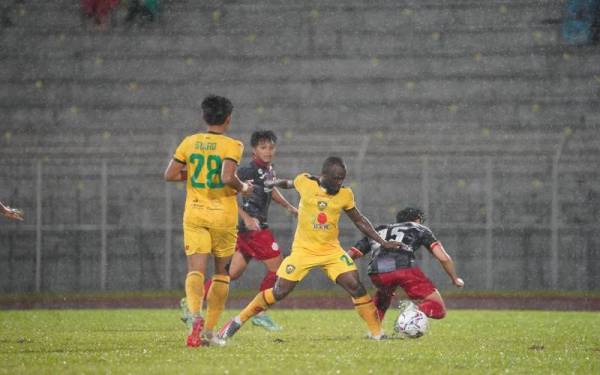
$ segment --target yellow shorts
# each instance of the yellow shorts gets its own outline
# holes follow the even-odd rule
[[[301,251],[293,251],[289,256],[284,259],[277,272],[277,276],[290,281],[300,281],[307,275],[310,270],[319,266],[331,281],[335,282],[338,276],[343,273],[357,270],[356,266],[350,257],[340,248],[338,252],[331,253],[331,252],[322,255],[318,255],[307,254]]]
[[[184,223],[183,227],[184,237],[184,242],[185,254],[188,256],[199,253],[200,254],[212,253],[216,257],[225,257],[232,256],[235,250],[235,246],[237,237],[237,228],[223,229],[208,228],[187,223]]]

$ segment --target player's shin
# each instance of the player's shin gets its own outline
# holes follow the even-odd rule
[[[374,303],[377,309],[379,320],[383,321],[385,314],[391,303],[393,293],[387,291],[383,291],[378,289],[375,294],[374,299]]]
[[[201,272],[197,271],[192,271],[187,274],[185,282],[185,288],[188,306],[189,310],[193,316],[199,315],[202,307],[202,303],[204,292],[203,283],[204,285],[204,276]]]
[[[208,291],[207,296],[206,326],[207,331],[212,331],[217,323],[221,314],[224,309],[226,301],[228,296],[230,277],[226,275],[215,274],[212,279],[212,283]]]
[[[355,309],[359,315],[366,323],[372,337],[380,337],[383,333],[381,322],[378,315],[377,310],[370,296],[368,294],[361,297],[356,298],[352,298],[354,305]]]
[[[252,317],[259,313],[268,309],[272,305],[276,302],[273,292],[272,288],[259,292],[254,299],[240,312],[239,317],[242,324]]]

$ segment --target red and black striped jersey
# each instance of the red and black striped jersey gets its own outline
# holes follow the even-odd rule
[[[369,255],[369,260],[368,273],[372,274],[390,272],[400,268],[407,268],[415,266],[415,253],[422,245],[431,250],[433,246],[437,241],[431,230],[426,226],[413,222],[404,222],[378,226],[376,229],[380,236],[387,241],[396,241],[402,243],[402,247],[397,250],[388,250],[381,248],[380,244],[366,237],[362,238],[353,247],[364,255]]]

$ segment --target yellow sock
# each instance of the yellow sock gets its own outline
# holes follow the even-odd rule
[[[364,296],[356,298],[352,298],[354,305],[355,309],[359,315],[366,323],[372,336],[377,336],[383,333],[381,323],[377,313],[377,310],[370,296],[368,294]]]
[[[208,291],[207,298],[206,327],[207,331],[212,331],[218,321],[221,314],[224,309],[228,295],[229,289],[230,277],[226,275],[213,275],[211,287]]]
[[[242,323],[243,323],[257,314],[268,309],[272,305],[276,302],[273,292],[272,288],[263,291],[256,295],[254,299],[240,312],[239,316]]]
[[[201,311],[202,306],[202,302],[204,295],[204,276],[201,272],[197,271],[192,271],[187,274],[185,282],[185,288],[188,307],[189,311],[194,315],[198,315]]]

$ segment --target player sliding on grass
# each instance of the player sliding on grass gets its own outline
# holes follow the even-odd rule
[[[230,125],[233,106],[227,98],[216,96],[209,96],[202,101],[203,118],[207,125],[207,132],[194,134],[185,138],[178,147],[164,174],[165,181],[187,181],[186,187],[187,193],[183,221],[184,243],[188,271],[185,282],[186,297],[193,321],[186,344],[191,347],[197,347],[203,344],[220,344],[219,340],[211,334],[223,310],[229,291],[229,277],[226,267],[234,252],[237,234],[236,229],[238,213],[236,194],[240,192],[244,195],[252,195],[253,188],[251,183],[242,182],[236,175],[236,168],[242,156],[243,143],[224,135]],[[206,329],[203,333],[205,322],[201,314],[204,291],[204,280],[209,254],[214,255],[214,269],[213,282],[207,294]]]
[[[271,163],[275,155],[277,137],[271,130],[260,130],[251,133],[252,159],[249,163],[238,169],[237,174],[242,181],[251,180],[254,187],[252,195],[242,198],[242,206],[239,212],[238,235],[236,247],[229,269],[229,275],[232,281],[238,279],[243,273],[253,258],[263,262],[267,271],[260,285],[260,291],[272,288],[275,283],[277,270],[282,261],[282,257],[277,243],[267,223],[268,211],[272,199],[285,208],[293,215],[297,215],[297,209],[286,200],[275,187],[265,187],[265,181],[275,180],[275,171]],[[252,323],[274,332],[281,329],[268,315],[263,312],[252,318]],[[184,321],[188,321],[188,317],[186,302],[182,300],[181,304],[183,311]],[[205,290],[209,288],[211,281],[206,281]]]
[[[366,322],[370,332],[369,337],[379,340],[384,336],[376,308],[359,279],[357,269],[354,263],[341,247],[339,241],[339,220],[341,212],[345,212],[359,229],[367,236],[387,249],[397,249],[402,244],[382,239],[368,220],[356,208],[351,188],[341,187],[346,175],[346,166],[340,157],[329,157],[324,161],[321,177],[314,177],[307,174],[300,174],[293,180],[281,180],[265,183],[266,186],[275,186],[283,188],[295,188],[300,196],[297,227],[290,256],[284,259],[277,272],[278,277],[274,287],[261,292],[236,316],[224,325],[219,332],[219,338],[226,339],[232,337],[247,320],[285,298],[308,273],[313,268],[321,268],[331,280],[338,284],[351,295],[355,308],[362,319]]]
[[[0,214],[8,219],[13,220],[17,220],[22,221],[24,220],[23,211],[19,209],[8,207],[10,206],[4,205],[1,201],[0,204]]]
[[[415,253],[421,246],[425,246],[440,263],[456,287],[462,288],[464,284],[463,280],[456,274],[454,264],[451,258],[429,228],[423,225],[425,215],[420,210],[408,207],[397,213],[396,223],[377,227],[379,234],[388,241],[397,241],[402,243],[401,249],[390,251],[382,247],[377,243],[366,237],[357,242],[347,253],[354,259],[370,254],[368,273],[377,290],[374,298],[379,317],[382,321],[397,287],[402,287],[410,299],[419,301],[417,306],[411,301],[402,301],[399,306],[401,312],[411,308],[418,308],[430,318],[441,319],[446,315],[445,305],[441,295],[434,285],[415,263]]]

